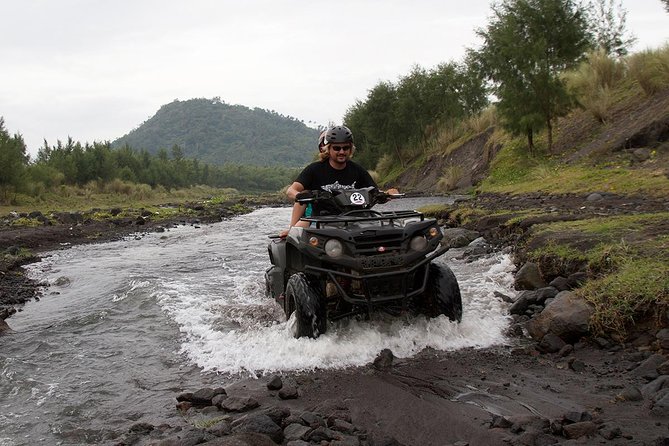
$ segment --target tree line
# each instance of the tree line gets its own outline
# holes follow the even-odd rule
[[[480,112],[492,102],[501,125],[512,135],[526,137],[528,151],[534,151],[536,133],[546,130],[548,151],[552,144],[553,125],[557,118],[566,114],[577,103],[566,87],[563,74],[583,61],[590,50],[598,49],[606,54],[621,58],[634,40],[625,29],[626,16],[621,0],[592,0],[588,3],[565,0],[504,0],[493,3],[490,23],[476,31],[483,43],[479,48],[469,48],[463,61],[444,63],[431,70],[417,67],[394,83],[382,81],[368,91],[367,99],[358,101],[346,111],[344,122],[355,131],[357,151],[356,159],[369,169],[375,168],[384,156],[403,167],[410,161],[422,155],[418,149],[440,127],[459,122]]]
[[[4,119],[0,117],[0,197],[6,202],[16,193],[36,194],[43,190],[51,190],[61,185],[84,186],[91,181],[108,182],[118,179],[126,182],[146,184],[152,187],[161,186],[169,190],[197,185],[204,185],[223,188],[233,188],[246,192],[277,191],[293,180],[297,173],[296,169],[281,167],[266,167],[228,164],[220,166],[203,163],[194,158],[186,158],[178,144],[169,149],[161,148],[155,156],[144,150],[138,151],[126,145],[114,150],[109,142],[99,142],[82,144],[71,139],[49,146],[46,141],[38,153],[35,160],[31,162],[22,136],[18,134],[10,135],[4,124]]]

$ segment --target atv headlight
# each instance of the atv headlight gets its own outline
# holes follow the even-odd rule
[[[421,235],[422,236],[416,236],[411,239],[410,244],[410,249],[416,251],[421,251],[426,249],[428,245],[428,243],[425,237]]]
[[[324,249],[326,254],[331,257],[335,258],[341,256],[343,253],[343,245],[339,240],[335,239],[329,239],[325,244]]]

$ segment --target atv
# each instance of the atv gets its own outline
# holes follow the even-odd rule
[[[389,195],[373,187],[328,191],[317,190],[301,192],[295,201],[305,204],[317,203],[322,210],[319,216],[300,219],[311,224],[308,228],[292,227],[286,238],[272,237],[268,247],[271,265],[266,272],[266,294],[280,303],[288,319],[295,313],[291,329],[295,337],[317,337],[327,331],[327,322],[358,315],[368,318],[372,312],[381,310],[394,315],[417,313],[432,317],[444,315],[453,321],[460,322],[462,314],[461,294],[457,280],[450,268],[432,261],[446,252],[448,248],[439,246],[443,235],[435,219],[425,218],[423,214],[414,210],[381,212],[371,209],[376,204],[402,195]]]

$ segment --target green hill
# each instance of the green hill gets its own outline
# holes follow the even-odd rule
[[[182,101],[176,100],[161,107],[155,115],[127,134],[114,141],[112,146],[120,147],[126,144],[137,150],[144,149],[155,155],[161,149],[167,149],[169,155],[173,146],[178,145],[181,149],[184,157],[197,159],[204,162],[221,165],[228,163],[264,166],[277,166],[300,167],[314,159],[318,130],[307,127],[304,123],[294,118],[263,109],[227,104],[218,98],[211,99],[199,98]]]

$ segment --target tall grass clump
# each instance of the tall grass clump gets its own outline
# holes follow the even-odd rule
[[[447,154],[469,139],[493,127],[497,126],[498,122],[498,116],[495,107],[491,106],[483,110],[479,113],[462,120],[452,120],[440,125],[431,139],[427,141],[425,149],[426,153],[432,153]]]
[[[605,122],[609,116],[611,108],[614,102],[614,90],[625,77],[626,69],[624,62],[619,59],[606,54],[602,49],[588,53],[586,60],[580,64],[578,68],[564,74],[564,79],[568,89],[580,106],[589,112],[600,122]]]
[[[444,193],[456,189],[458,182],[464,177],[464,172],[461,166],[454,165],[450,165],[445,167],[441,176],[437,183],[437,190]]]
[[[379,177],[384,177],[388,175],[392,169],[394,163],[394,159],[393,155],[387,152],[383,154],[383,155],[378,161],[375,170]]]
[[[648,49],[629,56],[628,61],[628,65],[630,74],[637,82],[647,96],[651,96],[668,87],[669,87],[669,45],[666,45],[659,49]]]

